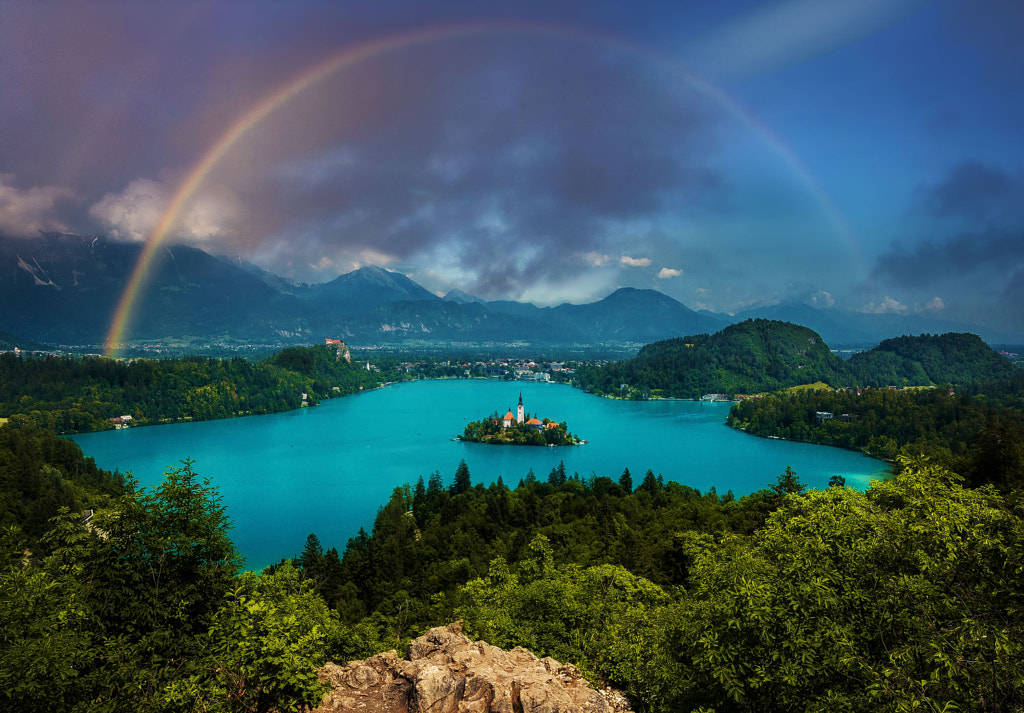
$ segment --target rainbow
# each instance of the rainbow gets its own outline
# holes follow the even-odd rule
[[[790,149],[770,130],[720,89],[693,74],[676,62],[618,37],[588,31],[549,25],[503,21],[436,26],[377,39],[341,51],[307,69],[266,96],[237,119],[206,152],[185,176],[146,242],[117,305],[105,342],[105,353],[113,357],[120,348],[132,316],[135,303],[145,283],[154,259],[182,210],[209,174],[238,141],[266,118],[298,95],[338,72],[382,55],[416,46],[459,38],[486,35],[532,36],[565,39],[612,49],[655,65],[680,78],[693,88],[712,99],[762,138],[785,162],[809,189],[853,254],[858,255],[858,244],[836,208],[810,172]]]

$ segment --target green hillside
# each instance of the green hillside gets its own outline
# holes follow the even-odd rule
[[[706,393],[724,393],[729,394],[769,391],[820,381],[833,384],[842,372],[843,363],[814,331],[791,323],[757,319],[732,325],[714,334],[705,334],[662,341],[645,346],[634,359],[598,368],[581,369],[578,374],[581,385],[599,394],[634,398],[650,396],[697,398]]]
[[[581,369],[578,374],[579,385],[602,395],[630,398],[658,397],[697,398],[706,393],[738,394],[768,392],[820,382],[833,387],[856,386],[865,387],[954,385],[1010,379],[1016,371],[1012,364],[975,335],[954,333],[887,339],[872,350],[854,355],[849,361],[841,361],[815,331],[787,322],[758,319],[738,323],[711,335],[704,334],[652,343],[644,347],[634,359],[600,367]]]
[[[98,468],[92,458],[86,458],[76,443],[59,437],[51,431],[28,424],[23,426],[0,425],[0,532],[16,527],[25,536],[25,544],[35,550],[40,537],[51,527],[50,521],[62,507],[76,513],[88,508],[102,508],[123,492],[122,476],[109,473]]]
[[[375,375],[341,357],[333,347],[292,347],[256,364],[239,358],[225,360],[203,357],[119,361],[102,357],[64,357],[24,358],[11,353],[0,354],[0,417],[33,423],[63,433],[78,433],[113,428],[110,418],[129,415],[133,425],[226,418],[243,415],[280,412],[378,385]]]
[[[940,335],[903,336],[885,340],[872,350],[853,355],[847,365],[850,379],[858,386],[967,384],[979,381],[1008,379],[1013,377],[1015,369],[1007,359],[996,352],[976,335],[963,333],[949,333]]]
[[[0,330],[0,351],[13,351],[17,349],[24,351],[44,351],[51,347],[24,339]]]

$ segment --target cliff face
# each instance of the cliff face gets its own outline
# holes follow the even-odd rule
[[[508,652],[483,642],[473,642],[461,633],[461,622],[436,628],[410,643],[408,658],[400,660],[394,650],[343,666],[327,663],[320,676],[334,687],[312,713],[339,713],[345,711],[359,711],[366,713],[534,713],[630,713],[627,701],[617,692],[593,690],[575,667],[561,664],[550,658],[539,659],[521,646]]]

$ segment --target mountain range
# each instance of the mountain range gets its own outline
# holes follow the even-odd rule
[[[537,346],[610,346],[637,345],[682,335],[715,332],[732,323],[756,317],[795,322],[812,328],[831,345],[876,343],[888,337],[925,332],[972,331],[971,326],[897,315],[869,315],[785,303],[732,316],[692,310],[664,293],[649,289],[621,288],[595,303],[543,307],[506,300],[488,301],[455,289],[441,298],[402,274],[379,267],[363,267],[321,284],[295,283],[233,256],[214,256],[194,247],[169,245],[152,264],[125,338],[135,343],[187,339],[241,343],[308,343],[337,337],[354,346],[397,344],[470,345],[519,343]],[[143,247],[95,236],[46,233],[30,240],[0,237],[0,330],[26,339],[53,344],[96,345],[105,342],[111,319]],[[991,342],[1014,343],[1014,335],[983,334]]]

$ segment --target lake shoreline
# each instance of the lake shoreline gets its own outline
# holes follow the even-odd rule
[[[576,388],[480,379],[422,379],[358,392],[359,399],[338,398],[322,401],[319,407],[293,410],[246,421],[237,418],[172,424],[160,429],[139,428],[74,435],[72,439],[105,470],[131,471],[143,488],[159,485],[166,467],[174,467],[184,458],[194,459],[196,472],[212,481],[235,524],[232,536],[252,566],[262,566],[296,554],[311,531],[329,546],[341,547],[362,528],[371,531],[379,507],[388,501],[394,489],[439,472],[446,486],[463,459],[471,471],[473,484],[487,486],[500,478],[511,487],[532,473],[542,480],[561,463],[571,476],[619,478],[626,467],[637,476],[648,470],[702,492],[731,490],[736,497],[767,487],[790,465],[808,487],[824,489],[832,475],[843,475],[850,487],[862,489],[883,476],[879,461],[841,449],[759,438],[726,427],[727,405],[677,401],[630,402],[601,399]],[[466,424],[499,403],[517,398],[519,390],[531,411],[557,414],[587,436],[587,447],[497,448],[451,440]]]

